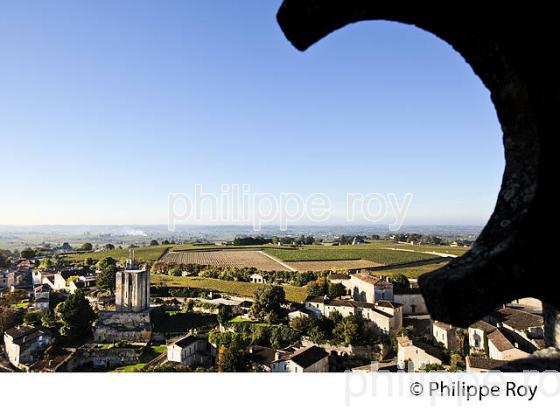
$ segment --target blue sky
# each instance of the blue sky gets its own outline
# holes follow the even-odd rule
[[[221,184],[251,184],[252,192],[295,192],[305,196],[318,191],[331,197],[334,209],[332,223],[340,222],[347,192],[414,193],[406,224],[484,224],[494,207],[504,165],[500,128],[487,90],[458,54],[442,41],[415,28],[388,22],[359,23],[337,31],[304,53],[296,51],[284,37],[274,18],[280,1],[186,1],[2,1],[0,5],[0,124],[2,191],[0,198],[0,224],[140,224],[167,223],[168,192],[193,193],[195,184],[202,184],[206,191],[217,192]]]

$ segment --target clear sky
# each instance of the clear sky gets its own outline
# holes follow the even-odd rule
[[[103,1],[42,1],[12,0],[0,2],[0,193],[0,224],[167,224],[168,192],[194,193],[194,184],[202,184],[206,191],[217,192],[221,184],[251,184],[252,192],[293,192],[305,195],[319,191],[331,196],[335,212],[331,222],[339,222],[347,192],[414,193],[406,224],[483,224],[493,210],[504,166],[500,127],[487,90],[459,55],[450,46],[430,34],[409,26],[385,22],[360,23],[337,31],[302,54],[291,47],[274,19],[280,1],[261,0]]]

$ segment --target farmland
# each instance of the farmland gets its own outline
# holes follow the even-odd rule
[[[262,285],[246,282],[228,281],[216,279],[193,277],[178,277],[163,275],[152,275],[152,284],[156,286],[179,287],[187,287],[214,291],[248,297],[253,297],[254,291]],[[287,300],[300,303],[304,301],[307,295],[307,291],[305,287],[300,287],[285,285],[284,288]]]
[[[354,269],[361,269],[377,267],[382,265],[371,261],[360,259],[355,260],[336,260],[314,261],[303,261],[289,262],[288,265],[297,271],[304,272],[310,271],[317,272],[330,270],[331,271]]]
[[[222,267],[234,267],[238,268],[253,267],[263,271],[279,271],[286,270],[286,267],[264,254],[258,251],[250,250],[247,251],[243,250],[238,251],[232,250],[216,251],[190,251],[170,252],[165,255],[161,262],[173,264],[195,264]]]
[[[134,248],[137,261],[152,263],[161,258],[165,262],[172,264],[196,264],[221,267],[253,267],[265,271],[281,271],[290,270],[285,265],[299,271],[314,271],[371,268],[383,265],[390,265],[408,263],[436,258],[440,253],[459,256],[466,252],[467,248],[431,245],[412,245],[383,240],[379,240],[360,245],[329,246],[317,245],[305,245],[298,248],[284,247],[269,244],[261,246],[228,246],[192,243],[176,245],[163,245]],[[89,257],[96,261],[108,256],[121,261],[129,256],[129,249],[116,249],[93,252],[81,252],[65,255],[66,259],[71,262],[80,262]],[[279,259],[277,262],[266,255]]]
[[[71,262],[80,262],[87,258],[91,257],[96,262],[106,257],[111,257],[117,260],[127,259],[129,255],[129,249],[115,249],[113,250],[106,250],[94,252],[83,252],[65,255],[65,258]],[[159,259],[166,250],[172,246],[170,245],[161,245],[157,246],[150,246],[134,248],[135,259],[141,262],[154,262]]]
[[[432,259],[435,256],[418,252],[411,252],[370,247],[357,245],[357,246],[319,247],[311,246],[296,250],[288,249],[266,249],[266,253],[287,262],[310,261],[358,260],[363,259],[383,265],[388,265],[412,262],[422,260]]]
[[[445,266],[448,262],[442,262],[438,263],[428,264],[425,265],[409,267],[390,269],[386,269],[370,272],[374,275],[385,275],[390,276],[398,274],[402,274],[410,278],[416,278],[425,273],[430,272]]]

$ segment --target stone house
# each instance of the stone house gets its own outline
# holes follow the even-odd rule
[[[9,288],[8,281],[9,276],[9,272],[6,268],[5,270],[0,270],[0,290]]]
[[[282,354],[281,352],[277,352],[276,359],[271,364],[271,371],[274,372],[293,373],[316,372],[329,372],[328,352],[321,348],[315,345],[300,349],[292,353]]]
[[[51,290],[50,286],[45,284],[42,284],[34,286],[34,308],[42,310],[49,310],[50,294]]]
[[[272,372],[272,363],[280,357],[277,354],[278,350],[272,348],[256,345],[252,345],[249,349],[249,359],[252,370],[256,372]]]
[[[192,335],[183,337],[168,345],[167,350],[167,361],[180,363],[191,367],[202,366],[211,366],[215,361],[216,352],[213,346],[209,344],[206,338],[199,337]]]
[[[432,335],[436,342],[440,343],[449,351],[461,350],[460,341],[457,332],[460,330],[449,324],[437,321],[433,321],[432,326]]]
[[[500,328],[507,337],[525,348],[525,350],[531,351],[535,348],[540,348],[542,342],[544,338],[544,321],[541,315],[530,313],[524,310],[506,307],[495,310],[488,316],[488,320]]]
[[[393,293],[393,299],[394,301],[403,305],[403,316],[427,315],[429,314],[426,305],[425,301],[421,293],[419,288],[394,288]]]
[[[485,321],[480,320],[468,327],[468,333],[469,347],[471,352],[485,352],[487,355],[488,345],[488,341],[487,336],[496,330],[496,327]]]
[[[350,275],[350,279],[341,282],[347,289],[350,295],[354,300],[372,303],[382,300],[393,300],[393,285],[389,282],[379,277],[373,276],[366,273],[358,273],[356,274]]]
[[[496,370],[501,366],[507,363],[507,361],[499,360],[492,359],[485,356],[470,356],[470,355],[466,357],[466,370],[469,372],[486,372]]]
[[[82,290],[87,291],[92,290],[96,285],[96,276],[79,276],[78,279],[73,280],[69,281],[68,288],[69,292],[73,294],[78,290]]]
[[[36,269],[37,270],[33,270],[32,275],[32,279],[33,285],[38,285],[44,283],[43,280],[44,277],[54,277],[54,272],[50,271],[44,271]]]
[[[343,317],[352,316],[350,315],[359,316],[383,333],[390,335],[396,334],[402,327],[402,306],[393,302],[387,301],[380,301],[377,303],[371,303],[345,299],[331,299],[319,296],[308,298],[305,304],[306,310],[317,317],[323,316],[328,318],[331,313],[336,312],[340,313]]]
[[[253,283],[264,283],[266,282],[265,278],[261,275],[257,273],[254,273],[250,275],[250,282]]]
[[[515,342],[513,343],[508,339],[500,329],[497,329],[488,335],[488,355],[490,359],[509,361],[525,358],[529,356],[529,352],[524,351],[519,348],[519,344]]]
[[[433,346],[418,341],[414,341],[405,336],[403,337],[397,337],[397,344],[398,348],[397,357],[397,366],[399,370],[416,371],[421,371],[429,364],[434,364],[443,365],[443,356],[441,350]]]
[[[31,326],[19,326],[8,330],[4,334],[4,342],[6,355],[11,364],[20,369],[25,370],[31,365],[37,361],[52,339],[51,336],[39,329]]]

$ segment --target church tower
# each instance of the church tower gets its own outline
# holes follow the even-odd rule
[[[126,312],[140,312],[149,308],[150,302],[150,273],[148,268],[139,268],[134,258],[134,250],[130,250],[129,259],[126,261],[124,270],[116,272],[115,303],[117,311]]]

